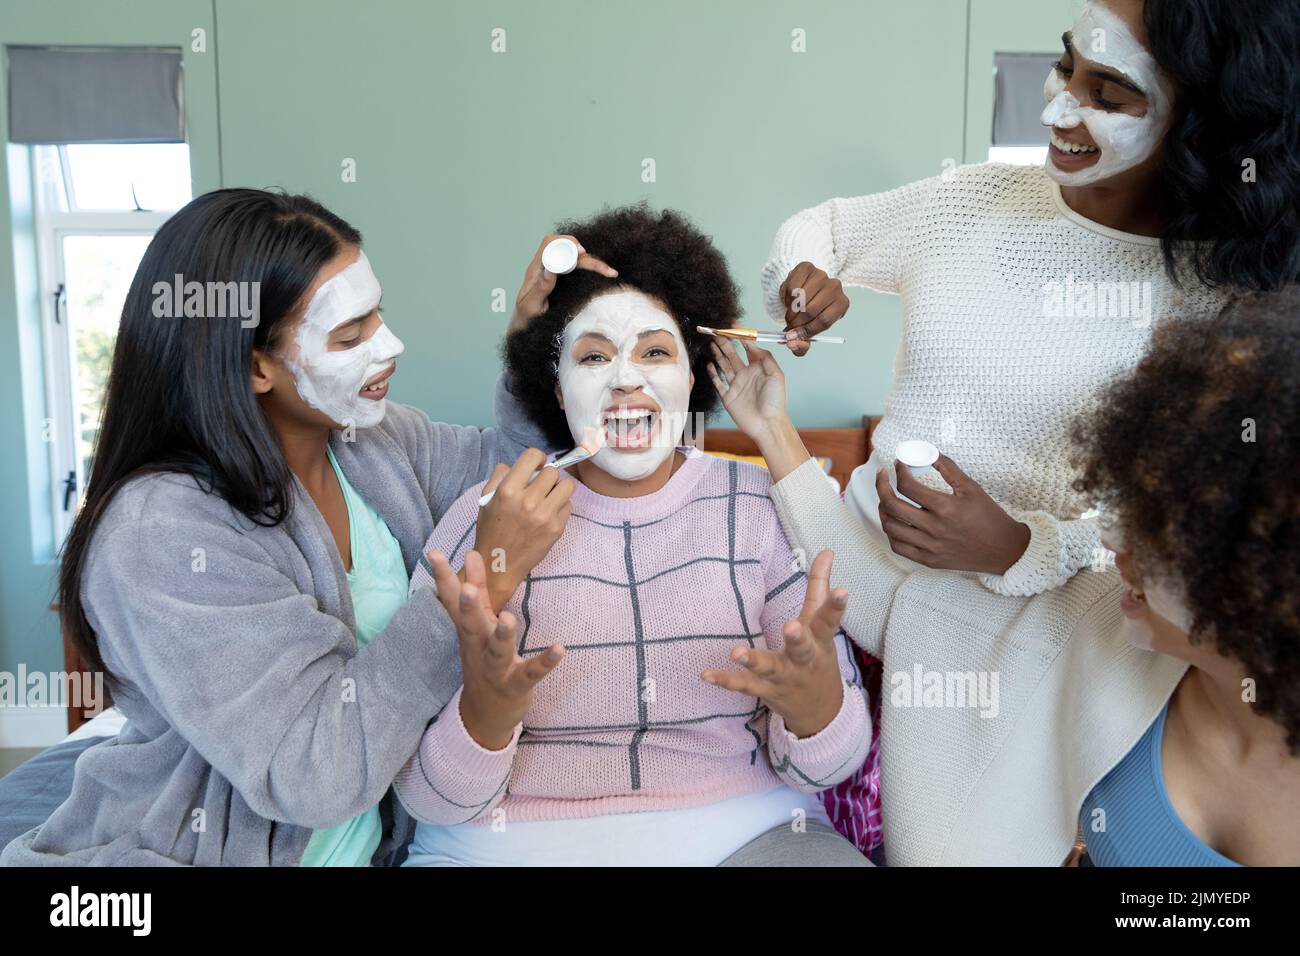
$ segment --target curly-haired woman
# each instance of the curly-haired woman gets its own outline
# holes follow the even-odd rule
[[[900,440],[928,439],[950,455],[997,503],[971,513],[983,534],[885,534],[897,553],[928,567],[971,571],[998,593],[1034,594],[1057,585],[1091,562],[1098,535],[1095,518],[1082,519],[1068,458],[1068,422],[1114,374],[1132,368],[1145,352],[1156,317],[1216,310],[1233,290],[1271,290],[1300,280],[1300,82],[1292,68],[1300,42],[1300,7],[1263,0],[1092,0],[1063,39],[1064,52],[1046,80],[1043,123],[1051,128],[1050,155],[1044,168],[986,164],[965,167],[882,194],[834,200],[797,214],[782,226],[762,275],[769,312],[803,334],[816,334],[845,314],[844,283],[899,294],[903,301],[903,339],[883,420],[874,435],[875,461],[856,475],[847,498],[877,528],[876,473],[893,462]]]
[[[708,456],[681,443],[685,426],[706,416],[718,402],[707,375],[708,341],[694,326],[730,327],[740,312],[722,254],[681,216],[634,207],[608,211],[570,228],[592,253],[618,270],[617,280],[587,272],[559,278],[545,314],[507,340],[506,358],[521,406],[536,425],[558,443],[574,442],[595,426],[608,435],[604,448],[574,468],[570,518],[557,542],[514,591],[499,619],[482,599],[495,559],[472,549],[475,527],[486,521],[476,486],[455,503],[430,537],[431,563],[416,570],[413,594],[433,583],[460,633],[463,686],[428,730],[394,787],[404,805],[421,821],[407,864],[869,865],[853,846],[833,831],[815,794],[849,776],[865,759],[871,725],[859,676],[838,625],[848,594],[827,591],[831,555],[821,555],[806,576],[778,524],[763,468]],[[548,469],[529,487],[518,477],[492,480],[496,496],[525,500],[556,473]]]
[[[1107,391],[1101,411],[1076,429],[1087,460],[1077,489],[1104,502],[1107,539],[1128,588],[1122,601],[1125,631],[1136,646],[1189,664],[1167,704],[1128,755],[1102,778],[1084,802],[1079,819],[1089,861],[1097,865],[1300,865],[1300,561],[1300,301],[1295,291],[1234,303],[1213,323],[1181,323],[1164,329],[1134,373]]]

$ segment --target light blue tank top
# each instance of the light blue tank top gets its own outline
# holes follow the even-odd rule
[[[1094,788],[1085,800],[1080,814],[1079,823],[1091,862],[1097,866],[1158,866],[1227,867],[1240,865],[1214,850],[1197,837],[1179,817],[1168,796],[1164,782],[1161,748],[1168,709],[1167,705],[1135,746]]]
[[[329,459],[339,481],[348,511],[353,569],[346,574],[354,610],[358,645],[364,647],[374,635],[385,628],[393,614],[407,600],[409,581],[400,547],[381,516],[357,493],[344,476],[333,454],[329,451]],[[300,866],[367,866],[381,840],[382,828],[378,807],[373,807],[345,823],[313,832]]]

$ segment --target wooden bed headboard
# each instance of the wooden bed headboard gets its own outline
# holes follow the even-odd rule
[[[799,429],[799,433],[810,455],[827,458],[831,461],[829,472],[840,484],[841,489],[846,488],[850,474],[858,466],[865,463],[870,454],[872,433],[882,416],[863,416],[861,428],[825,428]],[[743,456],[758,456],[759,452],[755,443],[738,429],[709,429],[704,432],[703,450]]]

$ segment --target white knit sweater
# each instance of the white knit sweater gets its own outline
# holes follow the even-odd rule
[[[1115,570],[1080,572],[1062,586],[1032,597],[995,595],[967,575],[925,569],[911,573],[901,570],[835,493],[811,459],[772,487],[772,497],[791,544],[809,555],[830,547],[835,553],[831,584],[851,592],[842,627],[866,650],[884,661],[881,701],[881,802],[886,854],[890,865],[1060,865],[1073,845],[1081,803],[1097,782],[1124,757],[1159,713],[1185,671],[1187,664],[1168,656],[1136,650],[1120,636],[1119,579]],[[984,697],[968,693],[983,681]]]
[[[909,439],[931,440],[1032,533],[1028,550],[1004,575],[978,575],[985,585],[998,593],[1030,595],[1058,586],[1095,559],[1099,542],[1095,519],[1082,517],[1089,505],[1071,490],[1069,426],[1074,416],[1089,407],[1101,384],[1135,365],[1146,350],[1154,323],[1176,313],[1218,309],[1219,297],[1191,279],[1180,294],[1166,279],[1158,240],[1119,232],[1081,217],[1066,206],[1055,183],[1040,168],[981,163],[883,193],[830,201],[792,216],[779,230],[762,276],[768,312],[780,322],[784,317],[777,290],[795,264],[808,260],[844,282],[902,296],[903,332],[892,384],[873,442],[877,458],[892,464],[897,443]]]

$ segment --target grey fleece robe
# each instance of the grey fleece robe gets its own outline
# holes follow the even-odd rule
[[[328,526],[299,482],[290,518],[277,527],[258,527],[185,475],[161,474],[132,479],[115,494],[93,536],[83,580],[83,605],[107,664],[119,680],[114,699],[129,721],[119,736],[88,749],[78,760],[71,795],[46,823],[11,842],[0,856],[4,865],[298,865],[313,829],[334,826],[379,803],[386,833],[374,861],[402,852],[414,825],[389,793],[391,781],[418,745],[422,732],[462,683],[456,633],[430,588],[415,594],[365,648],[358,648],[346,575]],[[463,491],[544,438],[527,421],[502,380],[496,387],[496,431],[433,423],[419,410],[390,402],[384,421],[344,442],[333,432],[330,445],[349,481],[382,516],[400,544],[409,574],[437,521]]]

